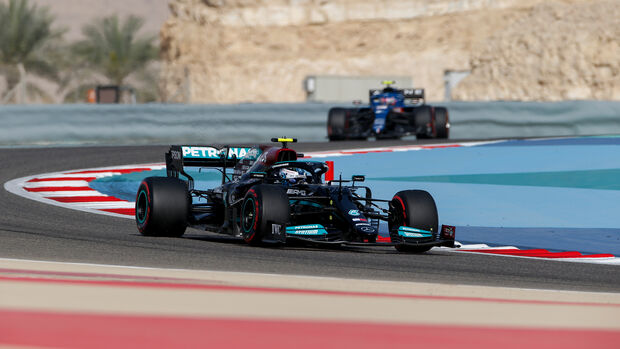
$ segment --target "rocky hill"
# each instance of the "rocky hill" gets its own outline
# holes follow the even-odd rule
[[[430,100],[441,100],[444,96],[444,71],[449,70],[472,70],[472,74],[460,84],[453,95],[459,99],[505,99],[620,98],[617,93],[618,85],[618,1],[578,0],[550,2],[538,0],[199,0],[172,0],[170,4],[171,16],[161,30],[162,57],[164,62],[161,85],[164,100],[180,100],[184,94],[190,102],[298,102],[306,99],[301,84],[307,75],[409,75],[417,86],[426,88]]]
[[[594,1],[568,6],[562,3],[544,3],[529,10],[526,15],[493,35],[490,39],[483,41],[473,49],[470,64],[473,73],[460,83],[452,96],[462,100],[568,100],[579,99],[620,100],[620,1]]]

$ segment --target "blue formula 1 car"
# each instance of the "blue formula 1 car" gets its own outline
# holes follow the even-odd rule
[[[369,91],[369,105],[352,108],[343,108],[339,107],[331,108],[328,115],[327,128],[328,137],[330,141],[353,139],[366,139],[373,136],[379,139],[396,139],[405,136],[414,135],[418,138],[448,138],[450,126],[448,110],[444,107],[434,107],[425,104],[424,89],[397,89],[392,87],[393,81],[384,81],[383,84],[387,86],[381,90],[373,89]]]
[[[435,246],[454,246],[454,227],[444,226],[439,230],[436,203],[428,192],[420,190],[402,190],[388,200],[373,199],[371,189],[359,184],[365,180],[364,176],[353,176],[351,180],[331,180],[324,183],[323,176],[329,169],[327,163],[300,159],[304,156],[285,146],[297,140],[281,138],[271,140],[283,143],[282,147],[271,145],[259,145],[254,147],[214,146],[171,146],[166,155],[167,177],[149,177],[144,179],[137,190],[135,217],[139,232],[149,236],[182,236],[188,226],[238,237],[253,245],[271,242],[284,243],[295,240],[303,243],[339,245],[390,245],[402,252],[424,252]],[[188,167],[212,168],[222,172],[222,184],[209,189],[195,189],[193,177],[184,170]],[[379,233],[381,229],[389,231],[390,242],[382,242]],[[233,168],[232,173],[227,173],[227,168]]]

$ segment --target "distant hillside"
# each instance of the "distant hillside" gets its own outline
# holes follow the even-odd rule
[[[498,30],[492,37],[475,47],[470,62],[472,73],[459,84],[453,94],[454,98],[462,100],[543,100],[550,101],[584,99],[609,100],[620,100],[620,0],[601,0],[569,5],[562,3],[547,2],[533,8],[524,16],[502,30]]]
[[[309,75],[375,76],[380,75],[410,75],[417,87],[424,87],[430,101],[444,99],[444,71],[472,71],[452,96],[461,100],[498,99],[518,100],[599,99],[620,99],[619,47],[619,0],[287,0],[171,0],[171,17],[163,26],[161,36],[163,67],[161,87],[163,99],[179,99],[179,91],[185,91],[186,100],[197,103],[274,102],[299,102],[306,98],[301,82]]]
[[[43,6],[48,6],[56,18],[56,26],[66,27],[68,31],[65,36],[67,40],[72,41],[80,38],[81,32],[81,28],[84,24],[89,23],[98,18],[114,14],[125,15],[133,14],[141,17],[146,21],[141,32],[152,34],[158,37],[161,27],[170,14],[168,7],[168,0],[29,0],[33,3]],[[6,3],[9,0],[0,0]]]

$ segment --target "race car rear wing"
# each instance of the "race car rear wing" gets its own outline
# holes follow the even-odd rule
[[[169,150],[165,155],[167,176],[177,178],[182,174],[190,180],[190,187],[193,187],[193,178],[184,171],[184,167],[218,167],[222,168],[223,182],[226,176],[226,168],[233,167],[238,163],[240,159],[248,154],[252,149],[248,147],[224,146],[203,145],[205,146],[172,145]]]
[[[411,88],[409,89],[403,89],[402,91],[404,98],[409,99],[424,99],[425,97],[425,90],[421,88]]]
[[[390,89],[389,92],[393,92],[398,94],[402,94],[405,99],[424,100],[425,96],[425,90],[422,88],[407,88],[405,89]],[[370,98],[379,94],[386,92],[387,89],[370,89],[369,94]]]

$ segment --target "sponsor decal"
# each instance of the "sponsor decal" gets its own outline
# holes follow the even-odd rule
[[[250,178],[257,179],[262,179],[266,178],[266,173],[262,172],[250,172],[249,174]]]
[[[176,150],[171,150],[170,152],[172,161],[173,160],[181,160],[182,158],[182,153]]]
[[[359,226],[370,226],[370,224],[368,223],[357,223],[354,225]]]
[[[353,218],[352,221],[358,221],[367,222],[367,219],[363,218]]]
[[[319,224],[316,224],[312,225],[305,225],[288,227],[287,229],[321,229],[325,228],[321,225]]]
[[[303,230],[287,231],[288,234],[299,235],[323,235],[323,230],[313,229],[315,230]]]
[[[409,96],[421,96],[423,93],[423,89],[404,89],[403,92],[404,95]]]
[[[305,190],[293,189],[289,188],[287,191],[287,194],[291,194],[295,195],[306,196],[306,192]]]
[[[256,148],[252,148],[245,154],[244,158],[250,160],[256,160],[259,156],[261,153],[260,149]]]
[[[353,216],[359,216],[360,214],[359,210],[349,210],[348,213],[348,215]]]
[[[446,239],[454,239],[455,237],[455,227],[453,226],[442,225],[441,233],[440,234],[441,238]]]
[[[228,158],[230,159],[234,157],[239,158],[241,158],[245,156],[250,148],[230,148],[229,150],[229,154]]]
[[[373,227],[369,226],[364,226],[359,229],[362,231],[368,233],[375,232],[375,229]]]
[[[272,224],[272,235],[281,235],[281,225],[277,224]]]
[[[212,147],[186,147],[182,147],[183,157],[186,158],[219,158],[219,153],[217,149]]]
[[[316,224],[312,225],[306,225],[287,227],[285,232],[290,235],[303,235],[308,236],[315,235],[313,236],[320,235],[327,235],[327,232],[324,227],[320,224]]]
[[[222,152],[226,152],[226,149],[221,150],[221,151],[213,147],[189,146],[182,146],[182,154],[183,158],[200,158],[215,159],[219,159]],[[244,157],[251,148],[229,148],[228,153],[228,158],[231,159],[235,157],[240,158]]]

